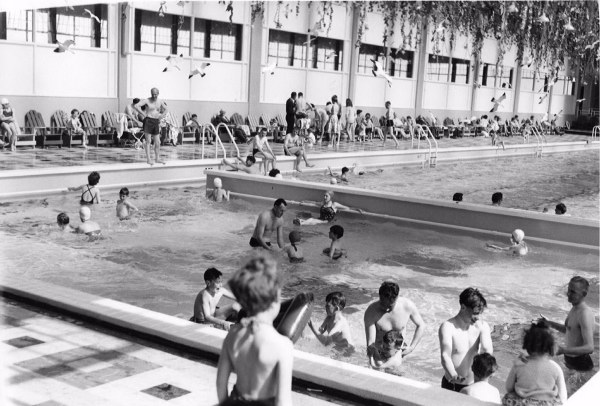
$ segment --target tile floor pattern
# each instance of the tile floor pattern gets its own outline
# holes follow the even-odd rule
[[[112,147],[91,147],[87,150],[82,148],[58,148],[54,147],[46,149],[20,148],[15,152],[11,152],[7,149],[0,151],[0,170],[33,169],[41,168],[118,163],[146,163],[145,153],[143,149]],[[381,140],[370,142],[342,142],[338,148],[332,148],[328,146],[327,142],[307,148],[308,155],[322,153],[330,153],[334,151],[347,152],[396,150],[393,140],[388,140],[384,148]],[[161,158],[166,161],[179,160],[189,160],[202,159],[201,146],[197,144],[186,143],[178,146],[162,146],[161,151]],[[440,148],[489,146],[491,142],[490,138],[479,137],[443,138],[437,141]],[[547,136],[547,142],[585,141],[592,138],[586,135],[566,134],[562,136]],[[523,139],[519,137],[501,137],[506,145],[523,144]],[[215,146],[205,145],[205,151],[204,158],[215,158]],[[276,155],[283,155],[283,144],[277,143],[270,143]],[[251,146],[244,144],[238,146],[241,155],[245,156],[251,152]],[[407,140],[402,140],[398,149],[406,150],[411,148],[411,142]],[[227,156],[235,155],[235,150],[233,145],[229,143],[224,144],[227,151]],[[428,148],[427,141],[421,140],[421,148]],[[219,150],[219,157],[223,158],[223,153]],[[535,143],[534,139],[529,143]],[[416,140],[413,147],[416,148]]]
[[[215,405],[217,401],[215,386],[216,374],[215,363],[194,356],[165,351],[156,345],[133,341],[122,334],[115,335],[71,318],[44,311],[4,298],[0,298],[0,384],[0,405],[7,406],[107,406],[168,405],[189,406]],[[329,401],[294,392],[294,404],[310,406],[332,405]]]

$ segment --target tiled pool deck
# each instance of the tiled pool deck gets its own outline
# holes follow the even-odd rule
[[[11,152],[7,149],[0,151],[0,170],[35,169],[40,168],[78,166],[86,166],[100,164],[144,163],[146,159],[144,149],[108,147],[91,147],[87,150],[82,148],[54,148],[45,149],[20,148],[15,152]],[[411,140],[401,140],[399,148],[395,148],[393,140],[388,140],[385,147],[380,140],[371,142],[342,142],[339,148],[329,148],[326,142],[321,145],[316,145],[307,149],[309,158],[311,154],[330,153],[334,151],[345,152],[364,152],[391,150],[411,150]],[[200,144],[187,144],[176,146],[162,146],[161,151],[161,157],[167,161],[185,161],[202,159]],[[465,137],[455,139],[445,138],[438,140],[438,148],[461,148],[491,146],[490,138],[480,137]],[[562,136],[551,135],[546,137],[548,143],[591,140],[591,136],[575,134],[566,134]],[[522,145],[524,140],[520,137],[501,137],[506,145]],[[205,158],[215,158],[215,145],[205,145]],[[283,155],[283,144],[277,143],[270,143],[276,155]],[[237,144],[242,156],[249,154],[252,146]],[[235,155],[233,144],[224,143],[228,156]],[[422,140],[420,144],[421,149],[428,149],[427,141]],[[529,144],[535,144],[535,140],[531,139]],[[220,149],[219,156],[224,156]]]

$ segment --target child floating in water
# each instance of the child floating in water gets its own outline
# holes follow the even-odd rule
[[[297,263],[304,262],[304,260],[302,248],[297,245],[301,240],[301,235],[299,231],[291,231],[289,237],[290,245],[286,246],[284,249],[287,254],[289,259],[291,263]]]
[[[310,225],[321,224],[331,222],[335,219],[336,214],[338,210],[342,209],[347,210],[351,210],[351,208],[333,201],[334,191],[326,191],[324,197],[320,210],[319,218],[301,219],[297,218],[293,220],[293,223],[297,225]],[[360,213],[364,212],[360,209],[356,209]]]
[[[129,219],[132,214],[139,211],[136,206],[133,205],[128,199],[129,195],[129,191],[127,187],[125,187],[120,189],[119,195],[119,199],[117,202],[116,211],[117,217],[121,220]]]
[[[326,297],[326,304],[325,308],[327,316],[317,331],[314,326],[311,320],[307,323],[318,340],[324,345],[328,345],[332,343],[337,347],[353,348],[353,343],[350,332],[350,328],[347,320],[342,313],[343,309],[345,308],[346,300],[342,292],[331,292]]]
[[[390,330],[384,334],[381,345],[378,349],[374,344],[369,354],[369,361],[372,368],[379,369],[394,368],[402,364],[402,352],[404,341],[401,332],[397,330]]]
[[[290,339],[278,333],[273,326],[273,321],[278,314],[280,307],[281,279],[277,272],[275,260],[259,257],[251,260],[233,276],[229,283],[232,292],[249,316],[231,328],[223,342],[217,370],[217,394],[220,405],[227,400],[239,404],[249,404],[292,405],[291,389],[293,358],[293,345]],[[231,373],[237,374],[237,380],[231,392],[227,389]]]
[[[222,202],[223,200],[228,201],[229,201],[230,196],[230,192],[222,188],[222,182],[220,178],[216,177],[213,181],[214,188],[208,197],[211,200],[218,202]]]
[[[100,204],[100,191],[95,187],[99,182],[100,178],[100,174],[96,171],[92,171],[88,176],[88,184],[77,187],[68,187],[68,191],[76,191],[81,190],[82,192],[80,200],[80,205],[85,205]]]
[[[57,224],[61,230],[61,231],[66,232],[74,232],[75,230],[70,224],[69,226],[70,220],[69,216],[66,213],[62,212],[57,216]]]
[[[329,256],[330,259],[338,259],[347,253],[341,247],[341,243],[340,239],[344,236],[344,231],[343,227],[338,225],[333,225],[335,226],[330,227],[329,238],[331,239],[331,243],[330,247],[324,249],[323,253]]]
[[[525,235],[523,231],[519,229],[515,229],[511,235],[511,245],[507,247],[504,247],[491,244],[486,244],[487,247],[492,248],[497,250],[508,251],[514,255],[523,256],[528,253],[528,247],[524,240]]]

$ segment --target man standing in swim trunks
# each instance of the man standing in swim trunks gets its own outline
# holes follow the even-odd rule
[[[406,338],[406,326],[409,319],[414,323],[416,328],[410,345],[401,352],[404,356],[409,354],[414,350],[421,340],[425,329],[425,324],[418,310],[413,302],[406,298],[398,297],[399,291],[399,285],[393,282],[384,282],[379,289],[379,300],[369,305],[365,312],[364,319],[367,348],[367,356],[371,357],[378,349],[380,352],[383,347],[383,337],[389,330],[397,330]]]
[[[150,158],[150,145],[152,138],[154,142],[155,162],[164,164],[164,162],[160,160],[160,120],[166,116],[167,112],[167,106],[164,101],[158,99],[159,91],[157,88],[151,88],[151,97],[141,101],[133,107],[143,116],[144,112],[140,109],[145,106],[145,116],[143,123],[143,129],[146,141],[144,146],[147,158],[147,163],[153,166],[153,164]]]
[[[551,321],[542,316],[542,319],[551,327],[563,333],[566,333],[566,346],[559,346],[556,355],[564,354],[565,364],[568,368],[578,371],[588,371],[594,368],[594,364],[590,355],[594,352],[593,336],[594,316],[591,310],[584,301],[587,295],[589,288],[589,283],[585,278],[578,276],[574,276],[570,281],[568,285],[567,298],[572,307],[563,325],[562,324]]]
[[[460,309],[457,315],[441,324],[439,331],[439,337],[441,352],[441,360],[445,373],[441,384],[442,388],[459,392],[465,387],[475,382],[471,367],[473,359],[478,353],[493,353],[493,348],[489,324],[478,319],[487,305],[485,298],[477,289],[470,287],[462,292],[459,297]]]
[[[275,201],[272,209],[262,212],[259,216],[252,236],[249,243],[251,247],[262,247],[269,250],[274,249],[271,244],[271,242],[265,239],[265,234],[271,234],[275,229],[277,233],[277,243],[280,249],[284,249],[283,228],[283,219],[282,217],[286,209],[287,203],[284,199],[280,198]]]

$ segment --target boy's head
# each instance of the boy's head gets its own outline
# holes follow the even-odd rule
[[[85,206],[81,206],[79,212],[80,220],[83,222],[87,221],[91,219],[91,211],[89,207]]]
[[[453,201],[457,202],[461,202],[463,199],[463,193],[460,193],[458,192],[453,195]]]
[[[220,282],[221,276],[222,278],[222,273],[217,269],[213,267],[207,269],[204,273],[204,279],[207,286]]]
[[[330,227],[330,236],[334,236],[336,240],[337,239],[341,239],[342,238],[344,234],[344,230],[342,226],[338,225],[335,225]]]
[[[90,186],[94,186],[97,185],[100,179],[100,175],[98,172],[94,171],[88,175],[88,183]]]
[[[295,244],[301,241],[301,233],[298,231],[293,231],[289,233],[289,240],[291,244]]]
[[[471,368],[477,381],[480,381],[488,378],[496,371],[498,367],[494,356],[488,353],[484,353],[474,356]]]
[[[119,195],[121,198],[130,196],[129,195],[129,191],[127,187],[124,187],[120,189]]]
[[[549,330],[548,325],[543,321],[536,324],[532,324],[530,328],[524,332],[523,347],[529,354],[547,354],[553,357],[555,344],[553,335]]]
[[[252,166],[256,161],[255,157],[251,155],[248,155],[246,159],[246,165],[248,166]]]
[[[494,192],[492,196],[492,204],[496,205],[500,205],[503,199],[503,194],[500,192]]]
[[[486,300],[479,290],[473,287],[469,287],[462,292],[459,296],[459,304],[461,305],[461,309],[468,309],[472,314],[473,318],[480,314],[487,306]]]
[[[326,300],[326,304],[331,306],[333,308],[338,311],[342,311],[345,307],[346,303],[346,301],[345,297],[342,292],[339,292],[335,291],[337,292],[332,292],[327,295],[325,299]]]
[[[80,114],[79,113],[78,109],[75,109],[71,110],[71,113],[72,117],[76,117]]]
[[[62,212],[58,214],[57,219],[57,224],[62,227],[64,227],[68,225],[70,221],[70,219],[68,215],[66,213]]]
[[[385,107],[388,108],[391,106],[391,102],[390,101],[386,101],[385,103]]]
[[[566,205],[564,203],[560,203],[556,205],[555,210],[555,214],[560,215],[562,215],[566,213],[567,211]]]
[[[278,302],[281,283],[276,267],[276,262],[272,259],[265,257],[258,257],[250,260],[244,267],[237,271],[233,277],[229,282],[229,287],[239,303],[249,316],[253,316],[266,310],[274,303]]]
[[[192,120],[196,120],[197,118],[197,114],[192,114],[191,117]]]
[[[386,332],[383,337],[383,343],[389,348],[396,347],[400,347],[403,343],[403,338],[402,333],[398,330],[391,330],[387,332]]]
[[[392,310],[398,297],[399,293],[399,287],[397,283],[387,281],[383,282],[379,289],[379,298],[380,306],[387,312]]]
[[[347,173],[349,172],[349,168],[347,167],[343,167],[341,171],[342,175]]]
[[[133,102],[134,105],[139,103],[140,101],[140,99],[138,98],[134,98],[132,102]]]
[[[216,177],[215,179],[214,177],[213,183],[214,187],[220,189],[218,188],[222,188],[222,182],[220,178]]]

